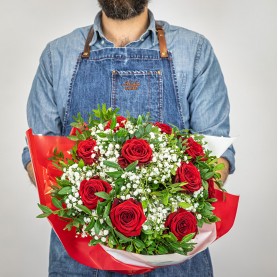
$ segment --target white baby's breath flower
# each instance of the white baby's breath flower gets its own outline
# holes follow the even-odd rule
[[[145,230],[145,231],[149,229],[150,228],[146,225],[143,225],[143,230]]]

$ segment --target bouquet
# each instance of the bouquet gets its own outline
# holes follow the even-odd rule
[[[180,130],[176,127],[159,122],[151,122],[149,115],[139,115],[136,119],[130,116],[124,117],[118,114],[119,110],[108,109],[103,105],[89,115],[86,123],[79,113],[74,119],[72,132],[68,138],[70,145],[67,150],[55,148],[49,159],[53,164],[47,166],[47,180],[51,202],[41,201],[40,207],[43,213],[37,217],[55,217],[55,221],[60,220],[59,226],[66,232],[70,232],[78,240],[85,240],[89,248],[100,247],[119,261],[121,255],[139,258],[140,263],[124,262],[136,266],[152,269],[156,266],[180,262],[196,254],[217,238],[215,227],[222,219],[214,212],[220,190],[215,190],[216,186],[223,191],[219,170],[223,169],[223,164],[218,164],[217,159],[206,146],[204,135],[192,134],[187,130]],[[159,257],[159,263],[148,263],[150,257],[155,258]],[[169,254],[182,256],[169,261]],[[167,262],[161,259],[168,256]],[[142,258],[149,257],[142,262]],[[209,233],[208,237],[203,235]]]

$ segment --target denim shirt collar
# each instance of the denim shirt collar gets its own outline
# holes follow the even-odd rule
[[[149,10],[148,9],[149,18],[149,22],[150,22],[148,27],[144,34],[142,34],[138,41],[145,39],[150,35],[151,35],[152,43],[154,45],[158,42],[157,35],[156,37],[156,32],[155,21],[153,13]],[[101,37],[101,39],[105,39],[107,40],[104,35],[102,30],[101,23],[102,11],[100,11],[96,16],[94,22],[94,30],[95,34],[90,45],[94,45]]]

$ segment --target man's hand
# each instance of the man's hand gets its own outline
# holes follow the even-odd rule
[[[36,185],[35,179],[34,172],[32,164],[32,162],[29,162],[27,165],[26,170],[27,168],[28,175],[30,179],[31,182],[35,185]]]
[[[224,184],[229,174],[229,162],[224,158],[219,158],[218,161],[218,163],[223,163],[225,167],[221,170],[219,170],[219,172],[221,175],[221,180],[223,181],[223,185]]]

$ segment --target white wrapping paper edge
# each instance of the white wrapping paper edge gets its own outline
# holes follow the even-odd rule
[[[189,253],[185,257],[185,255],[176,254],[154,255],[144,255],[127,252],[122,250],[112,249],[106,246],[101,245],[105,251],[117,260],[126,264],[142,267],[146,267],[151,268],[161,266],[173,265],[181,263],[191,258],[195,255],[204,250],[215,240],[217,235],[216,232],[216,227],[215,223],[211,224],[204,224],[201,229],[200,227],[198,235],[191,241],[196,243],[194,250]]]
[[[204,141],[208,142],[207,143],[204,147],[206,149],[210,149],[208,150],[212,151],[212,155],[217,156],[215,157],[220,157],[226,150],[235,140],[237,138],[233,137],[222,137],[214,136],[204,135]]]

